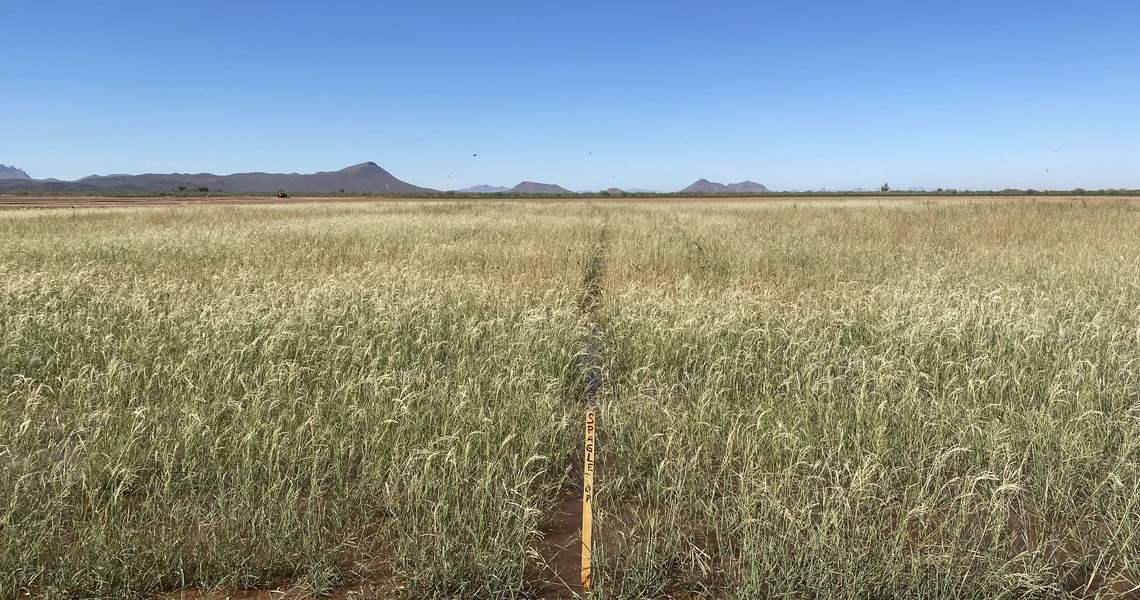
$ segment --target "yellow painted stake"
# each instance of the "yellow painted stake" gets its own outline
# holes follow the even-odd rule
[[[582,552],[581,577],[583,592],[589,592],[592,582],[592,524],[593,518],[592,509],[594,490],[595,445],[596,423],[596,412],[594,408],[589,408],[586,413],[585,420],[585,452],[583,478],[582,542]]]

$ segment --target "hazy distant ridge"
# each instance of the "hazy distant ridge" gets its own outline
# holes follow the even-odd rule
[[[281,188],[290,193],[323,193],[340,191],[362,193],[433,193],[437,191],[410,184],[396,178],[373,162],[366,162],[337,171],[302,174],[240,173],[221,176],[208,173],[194,174],[159,174],[90,176],[73,182],[46,180],[0,180],[0,190],[54,191],[59,192],[162,192],[174,190],[181,186],[191,190],[205,187],[217,192],[274,192]]]
[[[709,181],[706,179],[701,179],[680,191],[680,193],[748,193],[752,192],[761,193],[770,191],[764,185],[746,180],[738,183],[723,184]]]
[[[499,186],[494,186],[483,184],[456,190],[457,193],[488,193],[507,192],[510,188]]]

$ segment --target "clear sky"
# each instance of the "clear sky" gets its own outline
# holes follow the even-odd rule
[[[510,186],[526,179],[582,190],[612,187],[674,191],[702,177],[721,182],[754,180],[775,189],[879,187],[1042,188],[1140,187],[1140,3],[1135,0],[839,0],[733,1],[317,2],[117,2],[13,0],[0,6],[0,162],[24,168],[32,177],[72,179],[91,174],[162,172],[313,172],[372,160],[409,183],[448,190],[481,183]]]

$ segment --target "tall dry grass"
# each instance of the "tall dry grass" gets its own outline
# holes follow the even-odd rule
[[[630,598],[699,593],[720,597],[1048,597],[1118,595],[1140,584],[1140,213],[1130,204],[850,202],[662,205],[402,204],[0,212],[0,597],[140,597],[183,587],[234,589],[295,585],[319,594],[362,579],[380,580],[406,597],[526,597],[538,587],[545,558],[536,549],[555,505],[576,484],[583,378],[600,369],[600,448],[597,597]]]

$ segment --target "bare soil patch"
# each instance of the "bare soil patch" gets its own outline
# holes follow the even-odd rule
[[[580,489],[566,494],[550,516],[550,521],[541,539],[536,542],[535,548],[540,557],[541,571],[538,578],[542,583],[537,592],[537,598],[548,600],[576,598],[582,596],[581,577],[581,539],[582,500]]]

